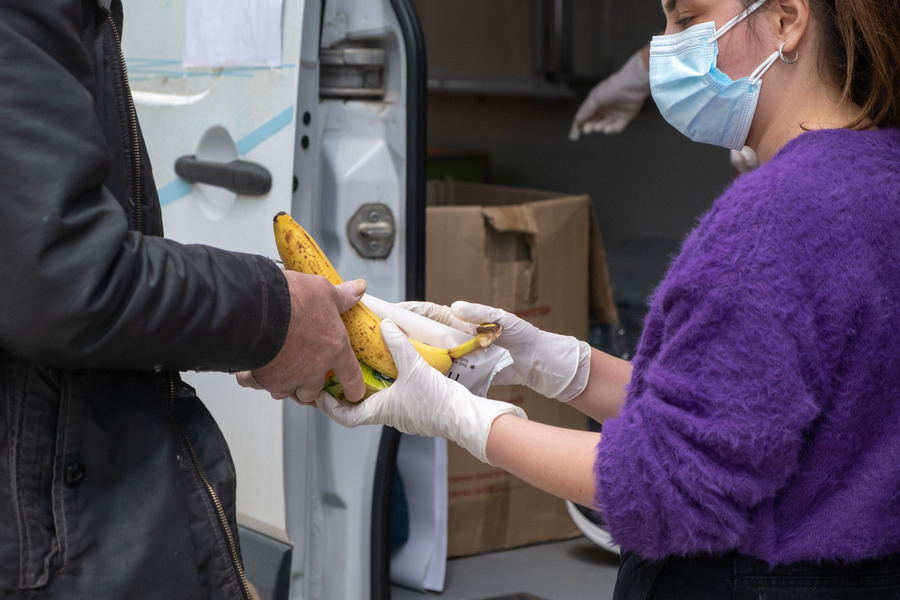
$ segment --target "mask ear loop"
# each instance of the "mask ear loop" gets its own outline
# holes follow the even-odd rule
[[[760,80],[762,76],[774,63],[781,56],[783,56],[780,51],[774,52],[760,65],[751,74],[748,79],[754,83]]]
[[[727,22],[719,29],[715,33],[712,39],[716,40],[727,32],[742,20],[744,19],[766,2],[766,0],[759,0]]]

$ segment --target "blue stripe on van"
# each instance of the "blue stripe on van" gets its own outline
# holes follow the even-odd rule
[[[158,194],[160,203],[163,207],[191,193],[193,189],[193,185],[180,178],[176,177],[176,179],[158,189]]]
[[[239,155],[245,155],[265,140],[274,135],[283,128],[290,124],[293,118],[293,106],[286,109],[240,140],[236,144],[237,151]]]

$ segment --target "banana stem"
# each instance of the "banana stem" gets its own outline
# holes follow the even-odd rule
[[[467,354],[477,350],[490,347],[502,332],[502,325],[490,323],[481,325],[476,329],[477,335],[448,351],[451,358],[455,360]]]

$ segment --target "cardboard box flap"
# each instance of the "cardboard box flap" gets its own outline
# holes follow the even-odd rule
[[[519,205],[497,206],[486,206],[482,209],[482,213],[489,225],[499,232],[514,232],[528,234],[537,234],[538,228],[535,212],[530,204],[521,204]]]

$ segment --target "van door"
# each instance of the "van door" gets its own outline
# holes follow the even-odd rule
[[[367,278],[371,294],[390,301],[421,297],[424,289],[424,149],[425,58],[419,24],[408,0],[170,0],[132,0],[126,4],[123,44],[133,94],[158,185],[167,237],[186,243],[200,243],[277,258],[271,225],[275,213],[287,211],[310,231],[345,279]],[[378,426],[346,431],[312,410],[270,399],[266,393],[240,388],[228,374],[189,373],[184,376],[210,408],[230,444],[238,475],[237,506],[246,573],[263,598],[356,599],[389,597],[389,493],[398,433]]]

